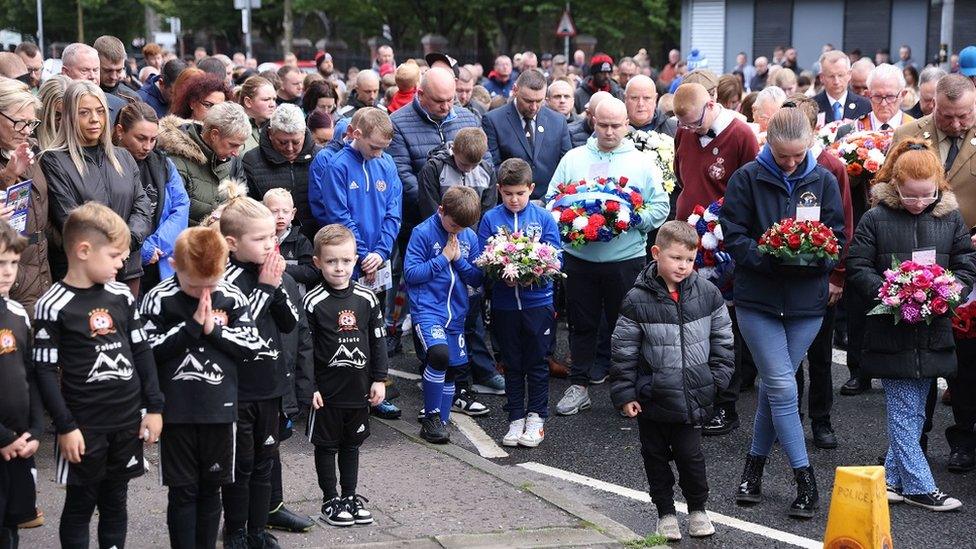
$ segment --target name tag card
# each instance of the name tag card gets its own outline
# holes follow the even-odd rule
[[[609,161],[603,161],[599,162],[596,162],[590,165],[589,170],[588,179],[592,179],[603,178],[608,177],[609,173]]]
[[[935,248],[929,248],[925,249],[921,249],[913,251],[912,256],[912,261],[921,265],[932,265],[936,263],[936,252]]]
[[[796,210],[796,221],[820,221],[820,216],[821,208],[818,206],[798,206]]]

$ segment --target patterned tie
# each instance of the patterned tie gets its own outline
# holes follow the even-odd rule
[[[843,119],[843,105],[839,102],[833,102],[833,113],[835,122]]]

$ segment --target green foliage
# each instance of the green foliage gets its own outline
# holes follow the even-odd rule
[[[90,44],[94,39],[104,34],[116,35],[126,43],[135,37],[142,35],[144,26],[143,5],[137,0],[81,0],[84,13],[85,37]],[[45,41],[49,44],[53,42],[74,42],[77,38],[77,0],[43,0],[43,8]],[[12,29],[25,34],[35,34],[37,30],[36,0],[0,0],[0,28]]]

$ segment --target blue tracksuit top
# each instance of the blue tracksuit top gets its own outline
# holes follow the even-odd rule
[[[450,263],[442,252],[450,234],[443,228],[439,213],[435,213],[413,229],[404,258],[403,274],[410,302],[411,316],[415,324],[438,324],[450,333],[462,333],[468,308],[468,286],[477,287],[482,284],[482,273],[473,263],[480,254],[477,236],[473,230],[466,228],[457,235],[461,251],[461,258]]]
[[[558,253],[561,249],[560,236],[556,222],[550,213],[542,207],[529,203],[521,212],[512,213],[503,203],[486,212],[483,216],[478,229],[479,247],[483,252],[489,238],[495,235],[501,227],[510,232],[520,231],[528,236],[537,238],[542,242],[554,246]],[[493,286],[491,304],[494,309],[509,311],[551,306],[553,302],[552,282],[541,286],[523,287],[519,286],[511,287],[504,283],[497,283]]]
[[[347,227],[355,234],[358,256],[361,261],[368,253],[376,252],[385,260],[389,259],[400,228],[402,212],[402,189],[401,182],[392,157],[385,153],[378,158],[367,160],[351,144],[347,144],[330,161],[320,188],[326,205],[323,217],[326,224],[338,223]]]

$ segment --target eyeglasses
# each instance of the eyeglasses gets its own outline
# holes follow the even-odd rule
[[[37,126],[41,123],[38,119],[31,120],[17,120],[12,118],[1,111],[0,114],[1,115],[13,124],[13,129],[18,132],[23,132],[32,133]]]
[[[870,97],[870,100],[875,103],[894,103],[899,100],[900,95],[876,95],[872,94]]]
[[[939,193],[937,189],[932,196],[924,197],[904,197],[901,193],[900,189],[896,188],[897,194],[904,205],[917,205],[928,206],[935,202],[938,199]]]
[[[678,127],[685,129],[694,131],[702,127],[705,115],[707,111],[708,107],[708,103],[706,103],[702,110],[701,116],[698,118],[697,122],[693,124],[689,124],[682,122],[678,122]]]

